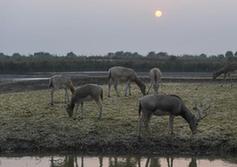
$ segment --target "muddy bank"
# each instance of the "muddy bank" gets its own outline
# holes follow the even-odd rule
[[[177,117],[174,121],[174,130],[175,136],[171,138],[168,132],[168,117],[153,117],[150,124],[151,130],[151,134],[141,139],[137,139],[137,124],[138,112],[137,99],[142,95],[134,85],[132,91],[133,95],[129,97],[124,97],[116,98],[114,92],[112,98],[107,98],[107,85],[104,86],[105,94],[103,103],[104,105],[102,120],[97,120],[97,108],[95,104],[89,102],[85,104],[84,108],[85,118],[80,120],[80,113],[74,113],[73,118],[69,118],[65,111],[65,106],[62,102],[64,98],[64,91],[58,91],[55,95],[56,104],[53,106],[49,105],[49,94],[47,90],[39,90],[1,94],[0,109],[0,153],[13,152],[43,152],[72,151],[88,153],[92,152],[107,153],[118,153],[122,154],[133,153],[146,153],[150,154],[155,153],[190,154],[237,154],[237,106],[236,102],[237,90],[215,84],[204,83],[166,83],[161,85],[161,92],[176,94],[182,97],[189,108],[191,108],[193,100],[202,100],[209,97],[212,108],[209,115],[198,126],[199,133],[191,137],[191,133],[187,123],[181,118]]]
[[[61,136],[54,136],[52,135],[49,143],[42,143],[43,139],[39,140],[25,139],[21,139],[17,137],[13,138],[7,138],[5,141],[1,141],[1,145],[0,154],[17,154],[22,153],[26,154],[33,153],[71,153],[98,154],[121,154],[126,154],[157,155],[200,155],[204,156],[213,155],[221,156],[225,155],[230,155],[232,156],[237,155],[237,148],[236,144],[229,143],[224,139],[212,138],[212,141],[203,138],[193,139],[188,140],[181,136],[172,137],[168,136],[164,136],[159,138],[151,138],[149,137],[140,139],[135,135],[128,138],[114,138],[108,141],[104,139],[95,137],[96,135],[87,136],[86,138],[74,137],[61,138]]]

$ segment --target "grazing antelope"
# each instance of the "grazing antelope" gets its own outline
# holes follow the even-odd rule
[[[187,107],[186,107],[183,101],[179,96],[173,95],[148,95],[139,99],[139,112],[138,110],[139,116],[139,137],[140,137],[142,122],[145,127],[147,131],[149,127],[148,125],[152,115],[161,116],[169,115],[169,128],[172,135],[173,133],[173,121],[175,116],[180,116],[184,118],[187,122],[193,134],[195,134],[197,131],[198,122],[207,116],[207,112],[206,111],[211,107],[209,106],[205,107],[205,109],[203,105],[197,106],[196,104],[194,108],[193,108],[197,113],[196,117]]]
[[[96,103],[99,109],[99,114],[98,118],[100,119],[102,114],[102,110],[103,106],[102,107],[103,93],[103,89],[99,86],[95,84],[87,84],[77,88],[71,98],[70,105],[69,103],[66,110],[70,118],[71,116],[72,118],[74,108],[76,104],[76,112],[78,109],[79,105],[81,105],[81,116],[83,119],[83,102],[86,101],[90,101],[94,100]]]
[[[224,79],[225,81],[227,76],[232,80],[231,76],[230,74],[235,72],[237,69],[237,64],[235,63],[229,63],[227,64],[226,65],[215,72],[213,74],[213,80],[214,80],[219,76],[222,74],[224,74]]]
[[[160,83],[162,74],[159,68],[152,68],[149,73],[150,77],[150,86],[148,90],[147,94],[149,94],[149,92],[152,86],[153,86],[154,91],[157,95],[158,93],[159,85]]]
[[[146,87],[144,83],[143,83],[141,79],[139,79],[136,73],[133,69],[119,66],[114,66],[108,70],[108,80],[109,78],[108,86],[108,97],[110,97],[111,86],[113,82],[114,86],[114,88],[116,92],[117,96],[119,96],[118,90],[117,88],[120,81],[125,82],[126,82],[125,95],[126,96],[128,96],[128,92],[129,90],[129,95],[131,95],[131,82],[135,82],[140,89],[143,95],[147,94],[146,93],[145,91]]]
[[[72,94],[75,92],[75,89],[70,78],[70,77],[62,75],[55,75],[53,76],[49,79],[49,87],[51,90],[51,100],[50,104],[53,105],[54,103],[54,91],[58,89],[63,88],[65,91],[65,102],[66,104],[69,100],[68,90],[69,88]]]

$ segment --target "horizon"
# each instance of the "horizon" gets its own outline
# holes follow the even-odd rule
[[[50,55],[57,56],[65,56],[69,53],[72,52],[77,56],[88,56],[86,57],[95,56],[106,56],[110,53],[114,53],[122,51],[122,52],[127,53],[125,52],[134,53],[138,53],[140,55],[145,57],[146,56],[150,53],[148,52],[155,52],[156,54],[161,53],[167,53],[169,57],[170,56],[199,56],[203,54],[204,54],[208,57],[214,56],[223,55],[225,56],[226,52],[231,51],[235,57],[235,53],[237,53],[237,51],[227,50],[222,53],[209,54],[205,53],[196,54],[190,53],[185,53],[175,54],[164,51],[149,51],[146,53],[141,53],[133,51],[124,51],[120,50],[112,52],[109,52],[101,54],[87,54],[79,53],[72,51],[67,52],[63,53],[54,53],[46,51],[34,51],[30,53],[26,53],[14,52],[9,53],[1,52],[1,50],[0,49],[0,53],[2,53],[7,56],[13,56],[13,54],[20,54],[22,56],[26,56],[35,55],[33,54],[41,52],[45,53],[49,53]]]
[[[142,56],[145,57],[150,53],[148,52],[149,53],[142,54],[138,52],[122,51],[109,52],[105,54],[94,54],[88,55],[84,54],[76,53],[72,51],[68,52],[64,54],[60,54],[47,52],[43,51],[40,51],[31,53],[27,54],[23,54],[18,52],[11,53],[13,54],[8,54],[1,52],[0,51],[0,55],[1,53],[7,56],[13,56],[15,54],[20,54],[22,56],[31,56],[35,54],[36,53],[47,53],[51,55],[52,56],[67,56],[67,54],[72,52],[74,54],[77,56],[84,56],[88,57],[93,56],[102,56],[100,57],[108,56],[109,53],[113,53],[115,54],[116,52],[120,52],[127,53],[127,52],[132,54],[133,53],[137,53]],[[197,54],[187,54],[189,53],[181,54],[171,54],[167,52],[163,51],[159,51],[161,52],[155,52],[155,54],[164,53],[166,53],[168,57],[169,56],[174,56],[178,57],[187,56],[201,56],[203,54],[207,56],[207,57],[216,56],[222,55],[225,56],[227,52],[229,52],[229,51],[226,51],[225,53],[211,54],[210,55],[205,53]],[[230,51],[231,52],[232,52],[234,57],[236,57],[237,53],[237,50],[236,52],[232,51]],[[151,51],[149,52],[154,52],[155,51]]]

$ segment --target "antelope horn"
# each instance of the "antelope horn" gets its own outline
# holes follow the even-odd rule
[[[206,111],[210,109],[211,106],[209,104],[206,108],[205,106],[205,109],[198,109],[198,115],[199,115],[198,119],[200,122],[200,120],[205,118],[209,113],[207,112]],[[201,114],[201,111],[205,113],[206,114]]]

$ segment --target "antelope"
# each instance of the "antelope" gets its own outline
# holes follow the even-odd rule
[[[65,90],[65,98],[64,96],[65,103],[69,102],[68,88],[70,90],[72,94],[75,92],[75,89],[71,80],[70,77],[63,75],[56,75],[52,76],[49,80],[49,89],[51,89],[50,93],[51,95],[51,100],[50,104],[53,105],[54,103],[54,94],[55,90],[62,88]]]
[[[183,117],[189,125],[193,135],[197,132],[197,128],[199,121],[206,117],[208,113],[207,110],[209,110],[210,106],[210,105],[205,107],[205,109],[203,104],[199,105],[199,107],[196,103],[193,109],[197,114],[196,116],[187,108],[183,101],[179,96],[175,95],[148,95],[139,99],[139,108],[138,112],[139,116],[139,138],[141,135],[141,130],[142,122],[148,132],[149,130],[149,125],[148,125],[152,115],[161,116],[169,115],[169,129],[171,133],[172,136],[173,134],[173,123],[174,117],[179,116]]]
[[[150,86],[148,90],[147,94],[149,94],[149,92],[152,86],[153,86],[154,91],[157,95],[158,93],[159,85],[160,83],[162,74],[159,68],[152,68],[149,73],[150,77]]]
[[[214,80],[219,76],[222,74],[224,74],[224,79],[225,81],[227,76],[232,80],[231,76],[230,74],[235,72],[237,69],[237,64],[231,63],[229,63],[227,64],[226,65],[215,72],[213,74],[213,80]]]
[[[110,97],[111,87],[112,83],[114,84],[114,88],[116,92],[117,96],[119,96],[118,90],[117,88],[120,81],[122,82],[126,82],[125,95],[126,96],[128,96],[128,91],[130,96],[131,94],[131,82],[135,82],[140,89],[143,95],[147,94],[146,93],[145,91],[146,87],[144,83],[143,83],[141,79],[139,79],[136,73],[133,69],[119,66],[114,66],[108,70],[108,80],[109,78],[108,87],[108,97]]]
[[[86,101],[95,101],[99,109],[99,113],[98,118],[100,119],[102,115],[102,111],[103,105],[102,106],[103,94],[103,89],[99,86],[95,84],[87,84],[77,88],[71,98],[71,100],[69,104],[67,106],[66,110],[70,118],[71,116],[72,118],[74,108],[76,104],[76,112],[78,109],[79,105],[81,105],[81,118],[83,118],[83,103]]]

